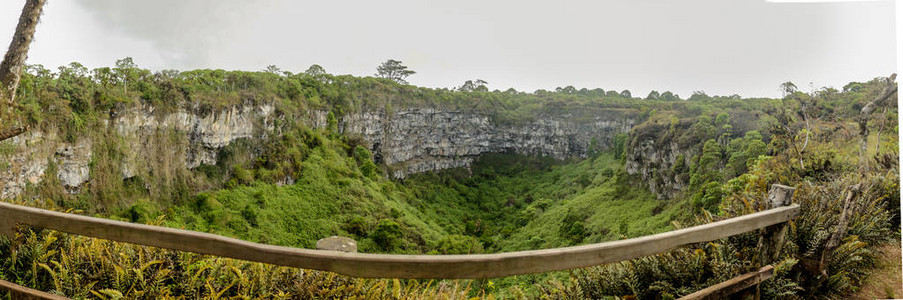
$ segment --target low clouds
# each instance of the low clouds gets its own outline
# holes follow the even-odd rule
[[[379,64],[389,58],[399,60],[418,73],[408,79],[415,86],[452,87],[477,78],[488,81],[490,89],[531,91],[566,86],[623,90],[628,89],[636,95],[668,90],[686,96],[699,89],[711,95],[779,96],[778,84],[791,80],[801,87],[842,86],[847,83],[892,73],[896,60],[892,1],[849,3],[779,4],[756,0],[635,0],[562,0],[558,1],[514,0],[481,1],[395,0],[292,1],[288,0],[167,0],[145,1],[107,0],[49,1],[28,62],[51,67],[78,61],[92,67],[112,65],[119,57],[132,56],[140,66],[154,70],[210,68],[260,70],[271,64],[298,73],[317,63],[333,74],[372,75]],[[23,1],[0,1],[0,38],[7,42]]]
[[[194,0],[188,1],[176,0],[134,1],[106,0],[74,0],[79,5],[92,15],[94,21],[100,24],[101,28],[124,35],[148,41],[172,67],[194,67],[211,65],[210,56],[218,50],[229,46],[230,33],[238,30],[243,19],[256,17],[259,7],[267,5],[270,1],[214,0]]]

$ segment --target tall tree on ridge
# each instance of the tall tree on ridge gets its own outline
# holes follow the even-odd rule
[[[377,77],[390,79],[398,83],[403,84],[409,83],[404,79],[416,73],[415,71],[406,69],[409,67],[400,64],[403,62],[396,60],[390,59],[378,66],[376,75]]]

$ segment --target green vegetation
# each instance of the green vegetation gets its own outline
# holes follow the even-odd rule
[[[681,140],[689,145],[705,141],[689,161],[689,187],[685,192],[693,207],[705,209],[693,223],[733,217],[766,209],[764,196],[772,183],[779,183],[798,187],[793,202],[801,204],[802,214],[791,223],[787,242],[778,261],[774,263],[776,277],[768,280],[760,288],[765,298],[807,297],[820,298],[845,298],[854,293],[877,264],[876,248],[899,239],[900,195],[897,136],[881,137],[876,133],[869,136],[869,149],[860,154],[857,147],[859,130],[846,121],[855,116],[861,104],[872,99],[882,87],[877,79],[867,84],[850,84],[871,91],[864,94],[859,90],[840,93],[829,88],[809,94],[792,91],[777,105],[765,109],[769,114],[760,121],[760,129],[768,133],[765,144],[759,131],[749,131],[741,138],[734,138],[724,147],[724,139],[714,139],[719,135],[708,116],[704,116],[694,123],[672,122],[672,131],[661,136],[662,141]],[[636,295],[640,298],[665,298],[683,295],[750,271],[750,263],[758,260],[758,237],[754,232],[719,241],[641,259],[578,271],[570,285],[551,292],[558,297],[593,298]],[[883,115],[875,117],[869,126],[881,130],[891,118],[896,118],[896,110],[888,109]],[[673,169],[662,171],[661,175],[674,177],[675,170],[686,170],[685,165],[675,164]],[[634,132],[635,139],[648,132],[655,124]],[[856,158],[860,155],[871,158],[862,166]]]
[[[358,241],[361,252],[425,253],[474,253],[525,250],[566,246],[649,234],[670,230],[670,222],[677,217],[677,211],[638,187],[632,187],[623,180],[626,176],[609,153],[578,162],[562,163],[546,158],[533,158],[507,154],[488,155],[478,160],[472,169],[472,175],[467,175],[468,170],[460,169],[417,175],[401,184],[365,174],[374,171],[370,160],[360,161],[368,151],[358,146],[354,148],[354,158],[344,156],[340,141],[321,138],[301,165],[294,184],[265,183],[270,173],[264,168],[234,172],[231,181],[243,183],[226,189],[201,193],[191,199],[162,210],[154,210],[142,202],[133,205],[120,216],[132,220],[153,220],[162,215],[166,216],[164,223],[170,226],[237,237],[271,244],[312,248],[318,239],[334,235],[352,236]]]
[[[721,187],[727,197],[720,204],[722,217],[733,217],[764,209],[766,188],[773,182],[786,182],[798,187],[793,202],[801,204],[802,214],[791,223],[787,242],[778,261],[774,264],[776,277],[768,280],[761,287],[762,297],[776,299],[797,296],[807,296],[815,298],[846,298],[858,288],[878,262],[876,249],[881,245],[899,240],[899,202],[900,192],[898,169],[893,166],[866,173],[853,172],[857,166],[828,158],[839,165],[830,170],[821,170],[818,178],[810,177],[812,169],[822,166],[830,147],[838,141],[831,139],[831,144],[816,143],[813,155],[805,159],[806,169],[797,168],[790,151],[757,160],[749,172],[729,181]],[[642,298],[651,298],[683,295],[749,271],[748,263],[755,260],[758,254],[758,234],[748,233],[728,239],[646,258],[578,271],[573,286],[556,293],[560,296],[597,298],[604,295],[611,296],[636,295]],[[845,215],[849,223],[844,226],[840,219]],[[852,192],[849,204],[844,203]]]
[[[45,176],[41,183],[29,186],[24,194],[20,203],[117,219],[215,233],[268,244],[312,248],[318,239],[334,235],[354,237],[361,252],[450,254],[503,252],[568,246],[635,237],[765,210],[763,195],[773,182],[796,186],[795,202],[802,204],[803,214],[793,223],[774,278],[762,286],[767,297],[850,295],[874,267],[876,246],[899,237],[899,192],[896,106],[872,115],[866,151],[859,153],[857,120],[860,109],[884,87],[881,79],[847,85],[840,91],[828,88],[806,94],[785,83],[784,99],[745,99],[694,92],[686,101],[670,92],[654,92],[639,100],[628,91],[560,87],[554,91],[489,91],[484,80],[469,81],[457,89],[429,89],[402,84],[409,71],[397,61],[388,61],[382,78],[331,75],[316,65],[297,75],[270,65],[265,72],[210,70],[149,72],[128,59],[117,60],[116,67],[90,70],[75,62],[54,73],[40,66],[30,66],[18,90],[19,113],[34,130],[56,134],[71,142],[91,140],[90,182],[77,194],[67,194],[56,175]],[[755,268],[757,240],[753,233],[627,262],[581,270],[479,281],[356,280],[328,273],[288,269],[103,241],[22,227],[14,239],[0,241],[0,278],[73,297],[124,298],[158,297],[397,298],[482,296],[486,292],[506,297],[592,298],[615,297],[666,298],[680,296]],[[618,115],[634,116],[641,123],[627,135],[616,135],[609,150],[592,141],[586,158],[565,160],[501,153],[477,157],[472,167],[413,175],[404,180],[387,179],[388,166],[377,163],[361,137],[339,134],[340,121],[351,111],[393,111],[423,107],[480,112],[501,125],[528,122],[551,112],[566,113],[579,120]],[[155,113],[163,114],[179,110],[204,115],[233,107],[271,103],[275,109],[272,134],[261,140],[238,140],[219,150],[217,164],[185,169],[186,133],[161,131],[151,134],[138,154],[104,121],[138,105],[153,105]],[[649,140],[674,159],[649,168],[648,182],[626,172],[625,163],[638,159],[639,150]],[[309,128],[303,121],[311,110],[328,111],[325,128]],[[680,186],[673,198],[662,200],[647,189],[651,186]],[[124,180],[122,160],[137,160],[142,159]],[[0,158],[16,151],[7,143],[0,143]],[[51,161],[46,174],[55,174],[58,167]],[[856,194],[847,205],[844,200],[848,193]]]
[[[627,236],[637,236],[670,230],[670,222],[677,217],[674,209],[664,210],[665,204],[641,188],[632,186],[625,182],[626,175],[611,154],[604,154],[594,158],[566,164],[557,163],[548,158],[524,158],[513,155],[498,154],[484,156],[475,163],[472,176],[464,176],[453,171],[419,175],[405,184],[425,193],[427,207],[439,213],[427,217],[448,224],[452,231],[478,236],[486,248],[492,251],[511,251],[550,248],[618,239]],[[629,232],[617,231],[622,221],[630,228]]]

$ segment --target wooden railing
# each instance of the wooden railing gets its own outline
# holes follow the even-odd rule
[[[78,235],[136,244],[292,267],[329,271],[354,277],[383,278],[491,278],[580,268],[627,260],[664,252],[681,246],[716,240],[758,229],[779,227],[797,216],[800,210],[799,205],[789,205],[789,197],[780,195],[782,186],[774,186],[769,197],[774,207],[768,210],[698,226],[630,239],[570,247],[491,254],[457,255],[410,255],[347,253],[335,251],[306,249],[260,244],[212,234],[163,227],[138,224],[57,212],[0,202],[0,234],[10,234],[16,224],[26,224]]]

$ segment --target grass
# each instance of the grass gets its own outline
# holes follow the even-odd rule
[[[901,264],[901,248],[900,241],[898,240],[877,247],[879,260],[878,267],[868,277],[859,291],[852,297],[858,299],[893,299],[903,296],[903,273],[900,272],[903,270],[903,264]]]

